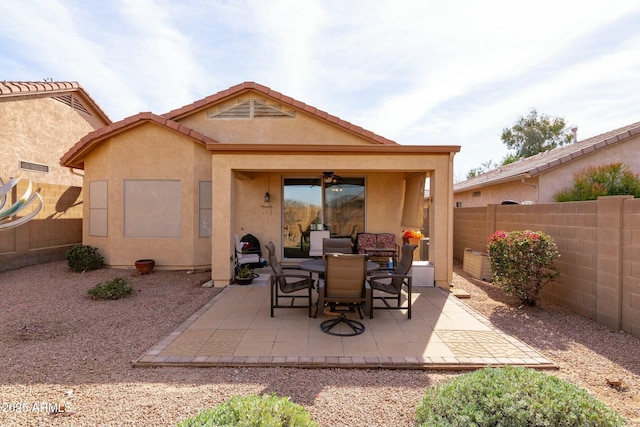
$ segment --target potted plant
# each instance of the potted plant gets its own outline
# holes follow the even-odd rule
[[[155,265],[155,260],[151,259],[141,259],[135,261],[135,266],[137,270],[140,274],[146,274],[151,273]]]
[[[403,244],[409,244],[417,246],[417,250],[414,251],[413,257],[413,261],[420,261],[420,240],[425,237],[421,231],[417,230],[404,230],[402,237]]]
[[[402,237],[403,243],[409,243],[413,244],[418,245],[419,240],[425,236],[419,231],[417,230],[404,230],[403,233]]]
[[[250,268],[246,264],[237,270],[235,277],[235,284],[246,285],[252,283],[252,281],[256,276]]]

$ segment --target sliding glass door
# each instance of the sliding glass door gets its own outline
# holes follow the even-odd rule
[[[283,245],[285,258],[305,258],[309,256],[310,232],[318,230],[329,230],[332,237],[350,237],[355,241],[357,232],[364,232],[365,216],[365,193],[364,178],[344,177],[335,177],[330,183],[326,183],[320,178],[285,178],[283,192]]]

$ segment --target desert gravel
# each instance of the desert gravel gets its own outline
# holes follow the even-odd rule
[[[170,332],[217,293],[219,289],[201,287],[209,278],[209,272],[155,271],[149,275],[140,275],[134,270],[105,269],[83,273],[71,273],[62,261],[0,273],[0,426],[158,426],[173,425],[204,408],[223,402],[233,394],[268,393],[290,396],[293,401],[306,407],[321,426],[413,426],[414,408],[427,387],[451,378],[459,373],[433,371],[269,368],[131,368],[130,363]],[[640,339],[599,326],[593,321],[557,307],[543,304],[537,308],[520,307],[489,284],[469,278],[457,266],[453,285],[472,294],[465,302],[487,317],[497,326],[540,351],[560,366],[558,371],[549,372],[582,387],[630,420],[630,425],[640,425]],[[133,284],[134,296],[125,299],[112,301],[94,301],[87,298],[87,290],[96,284],[116,277],[125,278]],[[70,412],[49,412],[65,402]]]

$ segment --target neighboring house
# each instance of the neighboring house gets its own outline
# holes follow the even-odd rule
[[[407,227],[422,228],[425,178],[429,178],[431,199],[429,208],[430,252],[436,284],[448,289],[452,279],[453,159],[460,146],[403,146],[259,84],[245,82],[165,114],[140,113],[91,133],[76,143],[61,159],[61,165],[84,170],[85,193],[83,242],[99,248],[107,264],[116,267],[132,267],[136,259],[153,258],[159,268],[210,268],[215,286],[227,286],[233,276],[235,253],[234,235],[253,234],[263,246],[271,240],[284,261],[295,262],[308,256],[308,233],[320,229],[337,236],[352,235],[358,232],[392,232],[400,244],[402,230]]]
[[[554,203],[554,194],[572,185],[574,174],[588,167],[618,162],[625,163],[635,173],[640,173],[640,122],[609,132],[535,155],[498,168],[454,185],[454,199],[456,207],[477,207],[498,204],[508,201],[520,203]]]
[[[39,189],[45,203],[39,214],[29,222],[18,227],[0,232],[0,271],[11,269],[61,258],[65,250],[74,244],[81,242],[82,218],[82,178],[80,174],[60,165],[59,158],[72,144],[90,132],[110,124],[110,120],[84,89],[76,82],[20,82],[0,81],[0,178],[6,183],[10,177],[19,177],[23,178],[10,195],[6,205],[14,203],[24,192],[29,181],[33,182],[33,190]]]
[[[59,159],[69,147],[90,132],[110,124],[111,121],[84,89],[76,82],[18,82],[0,81],[0,177],[6,181],[9,177],[20,176],[31,181],[71,186],[82,186],[82,177],[59,165]]]

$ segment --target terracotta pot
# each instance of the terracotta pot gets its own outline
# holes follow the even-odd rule
[[[143,259],[135,261],[135,266],[137,270],[140,274],[146,274],[150,273],[153,269],[155,265],[155,261],[152,259]]]

